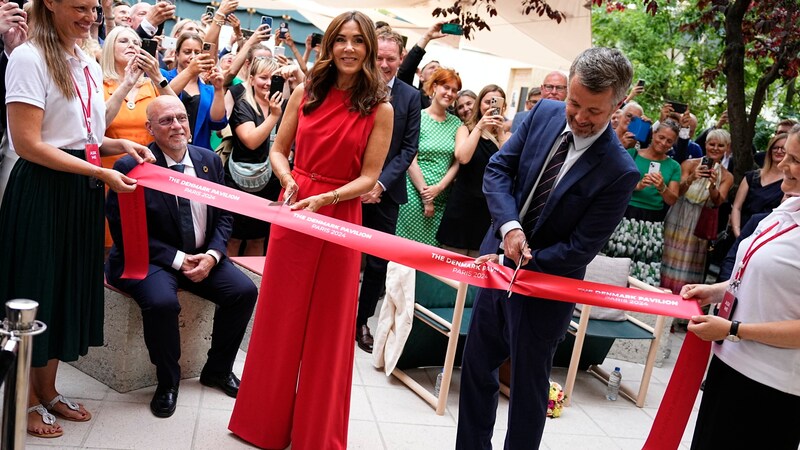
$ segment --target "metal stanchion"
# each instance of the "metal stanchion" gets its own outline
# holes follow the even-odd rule
[[[2,449],[24,449],[27,426],[27,413],[29,390],[29,380],[32,351],[32,336],[45,332],[46,324],[35,320],[38,307],[38,303],[32,300],[24,299],[15,299],[6,302],[6,315],[1,332],[5,341],[2,349],[12,349],[16,346],[16,361],[11,363],[5,382],[2,428]]]

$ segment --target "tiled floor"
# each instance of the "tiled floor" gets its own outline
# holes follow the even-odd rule
[[[56,439],[27,438],[27,448],[164,449],[234,449],[251,447],[228,432],[227,425],[234,401],[218,391],[201,386],[196,379],[183,380],[177,410],[171,419],[158,419],[151,414],[148,405],[155,387],[147,388],[121,395],[67,364],[61,364],[57,386],[62,393],[83,403],[95,416],[89,423],[61,422],[65,430],[64,436]],[[455,373],[447,411],[444,416],[437,416],[431,407],[399,381],[373,368],[370,356],[356,348],[350,420],[349,449],[454,449],[458,408],[459,372]],[[571,407],[565,409],[561,418],[548,420],[541,449],[640,449],[648,433],[670,375],[684,335],[677,332],[672,340],[672,357],[654,371],[645,407],[641,409],[623,398],[613,403],[605,399],[605,385],[587,373],[579,373]],[[629,381],[640,379],[642,366],[608,359],[603,366],[608,370],[620,365],[625,382],[638,389],[638,383]],[[494,448],[502,448],[505,431],[508,400],[501,395],[494,439]],[[409,373],[432,390],[437,369],[417,369]],[[688,450],[699,397],[680,448]],[[567,369],[556,368],[552,379],[563,384]],[[241,373],[245,354],[241,351],[234,372]]]

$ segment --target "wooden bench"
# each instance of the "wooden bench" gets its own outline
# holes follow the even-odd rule
[[[91,347],[87,355],[70,364],[118,392],[123,393],[157,384],[155,367],[150,361],[148,352],[144,342],[141,313],[140,308],[130,296],[106,283],[104,287],[104,345],[100,347]],[[181,339],[181,375],[183,379],[198,377],[207,359],[207,352],[210,347],[215,307],[213,303],[187,291],[179,290],[178,297],[181,307],[179,318],[179,327]],[[249,269],[243,271],[259,288],[261,281],[260,270],[256,273]],[[253,319],[251,319],[240,348],[246,352],[249,341]],[[236,258],[231,259],[237,264]]]

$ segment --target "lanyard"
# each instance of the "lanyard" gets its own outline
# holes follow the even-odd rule
[[[765,235],[779,224],[776,222],[764,230],[760,235],[755,237],[748,248],[743,257],[740,265],[733,279],[731,284],[734,288],[738,287],[741,279],[746,269],[753,254],[767,243],[792,230],[798,226],[796,223],[774,234],[757,245],[755,245],[759,238]]]
[[[84,101],[77,82],[71,72],[71,75],[76,92],[81,104],[84,120],[88,134],[87,139],[91,141],[93,137],[91,126],[91,112],[92,90],[92,85],[96,86],[96,84],[90,73],[89,66],[84,66],[84,72],[87,88],[87,100],[85,103]]]

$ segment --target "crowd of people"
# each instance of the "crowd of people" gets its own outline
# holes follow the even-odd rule
[[[464,87],[457,71],[425,58],[427,44],[444,36],[437,22],[408,51],[400,34],[356,11],[336,16],[318,42],[310,34],[301,55],[289,31],[263,24],[246,37],[235,14],[239,1],[226,0],[199,20],[182,19],[165,35],[163,26],[175,13],[175,5],[81,0],[46,0],[0,6],[5,100],[0,178],[0,299],[35,298],[48,331],[35,340],[27,433],[50,439],[64,434],[56,419],[89,421],[92,413],[55,390],[59,361],[73,361],[103,342],[103,280],[129,294],[142,309],[145,341],[159,381],[149,408],[158,418],[174,415],[181,379],[177,289],[191,290],[217,304],[212,345],[199,381],[237,398],[229,427],[237,436],[265,448],[346,448],[354,346],[372,353],[374,340],[368,325],[385,285],[388,262],[252,218],[149,190],[146,194],[150,266],[144,280],[124,279],[119,197],[138,188],[128,174],[136,165],[148,162],[272,200],[470,256],[502,254],[504,265],[580,279],[597,253],[631,258],[633,276],[703,303],[721,303],[730,290],[745,302],[731,317],[697,316],[687,327],[704,339],[736,338],[748,342],[716,347],[695,438],[698,448],[722,427],[710,417],[735,409],[726,389],[748,389],[783,405],[800,406],[800,388],[790,374],[798,359],[798,295],[780,281],[798,273],[793,222],[798,222],[795,197],[800,164],[800,127],[787,118],[755,159],[758,163],[735,188],[730,134],[725,130],[726,116],[696,136],[697,117],[666,102],[653,122],[633,99],[645,90],[642,83],[631,87],[634,68],[618,50],[591,48],[577,57],[568,73],[553,71],[526,92],[525,109],[511,116],[505,91],[497,84]],[[511,448],[528,448],[541,440],[553,352],[565,332],[574,305],[484,289],[476,300],[464,358],[457,448],[490,447],[497,393],[497,367],[510,357],[515,381],[506,442]],[[260,291],[235,268],[227,256],[267,256]],[[722,246],[726,231],[736,240],[715,285],[707,287],[710,245]],[[232,370],[234,357],[254,310],[255,322],[241,382]],[[744,277],[754,241],[770,233],[769,245],[786,256],[778,261],[757,256]],[[767,304],[754,284],[769,284],[782,309]],[[759,362],[786,361],[777,372],[760,370]],[[230,42],[219,41],[223,25],[233,29]],[[781,434],[796,446],[800,436]]]

